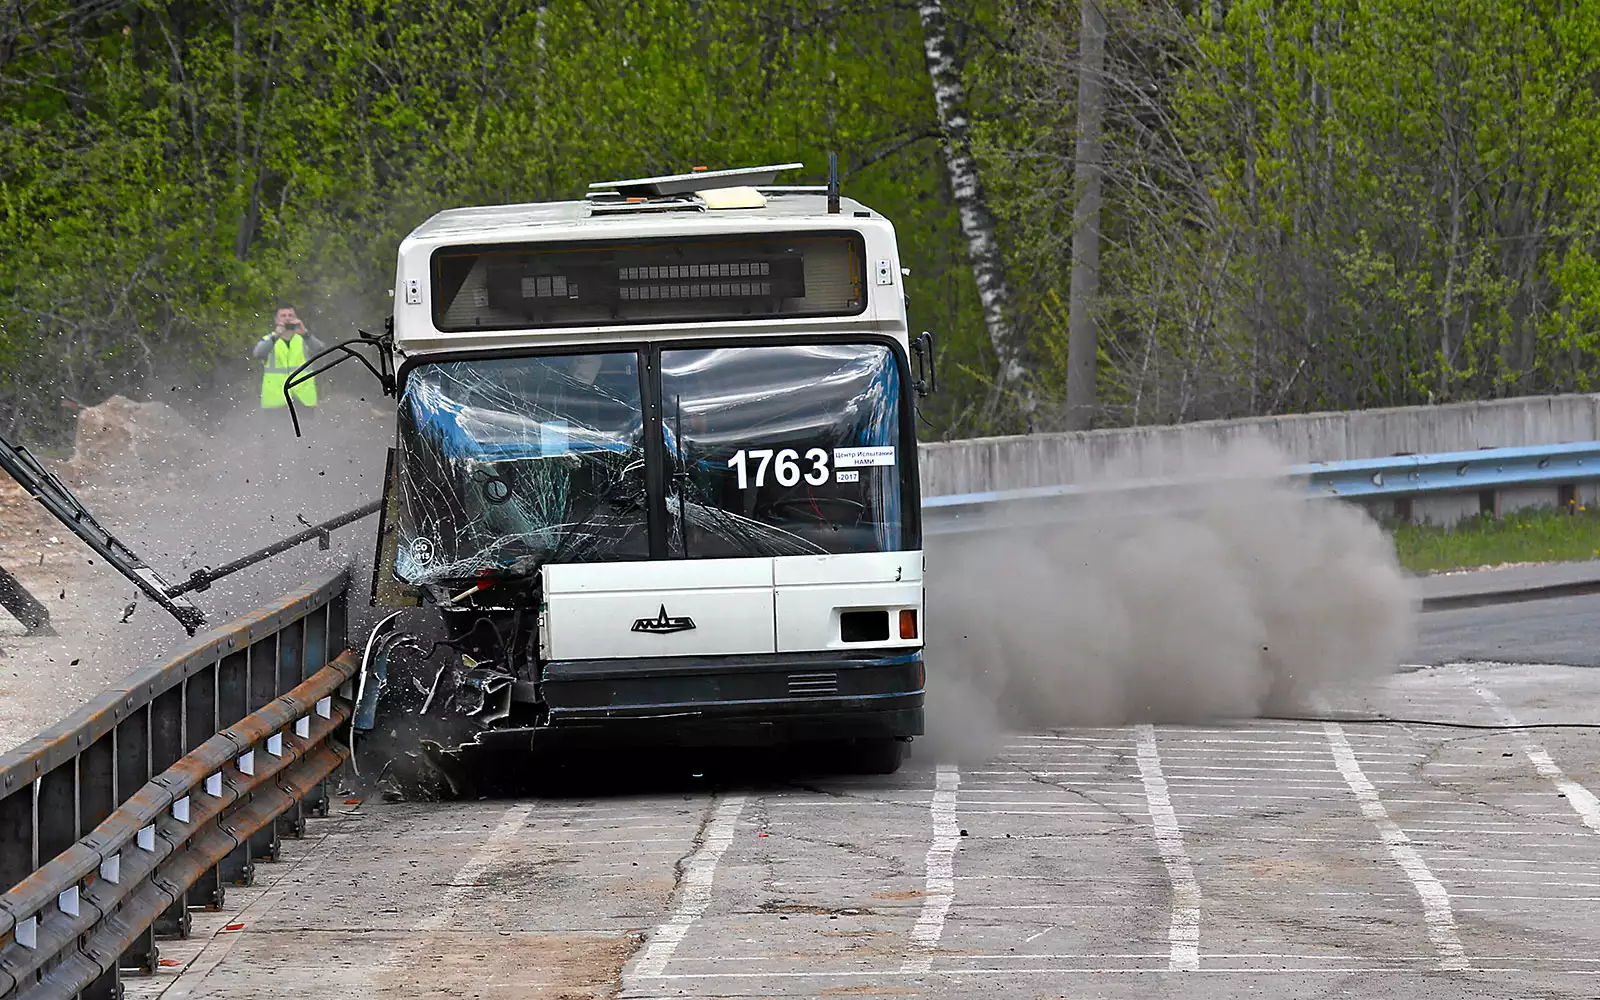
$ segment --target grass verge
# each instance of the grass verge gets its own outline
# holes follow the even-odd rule
[[[1531,509],[1514,512],[1497,519],[1481,516],[1465,520],[1448,529],[1427,525],[1399,525],[1391,532],[1401,564],[1410,571],[1423,572],[1525,562],[1577,561],[1600,558],[1600,512],[1580,508],[1571,514],[1551,509]]]

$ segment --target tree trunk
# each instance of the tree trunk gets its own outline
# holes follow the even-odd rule
[[[992,215],[988,210],[975,161],[970,151],[970,127],[959,63],[949,38],[941,0],[924,0],[919,5],[926,60],[942,136],[947,171],[993,351],[997,357],[999,384],[1015,398],[1017,409],[1030,430],[1034,428],[1037,406],[1034,388],[1031,351],[1009,316],[1010,296]]]
[[[1097,0],[1082,0],[1078,69],[1077,134],[1074,164],[1076,195],[1069,300],[1067,374],[1067,427],[1078,431],[1091,427],[1096,409],[1097,342],[1095,309],[1098,296],[1103,159],[1102,124],[1104,113],[1104,57],[1106,22]]]

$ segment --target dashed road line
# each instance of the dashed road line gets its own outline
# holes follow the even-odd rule
[[[1170,946],[1169,967],[1174,971],[1196,971],[1199,967],[1199,950],[1200,891],[1170,797],[1166,779],[1163,773],[1153,725],[1137,725],[1137,761],[1152,821],[1152,828],[1158,851],[1171,883],[1172,893],[1169,939]]]
[[[1452,911],[1449,893],[1429,869],[1421,854],[1403,831],[1390,817],[1374,787],[1364,774],[1342,727],[1338,723],[1328,722],[1322,725],[1335,763],[1358,802],[1362,813],[1377,829],[1391,858],[1410,880],[1422,904],[1429,937],[1439,955],[1440,969],[1453,971],[1466,969],[1468,965]]]
[[[956,765],[938,765],[934,795],[930,807],[933,837],[926,858],[925,894],[921,911],[910,935],[914,953],[904,960],[900,969],[901,974],[920,974],[930,972],[934,950],[938,945],[954,896],[953,860],[959,837],[956,810],[960,773]]]
[[[521,841],[521,831],[534,808],[530,803],[507,808],[494,829],[477,852],[451,876],[432,911],[411,926],[412,936],[432,933],[443,929],[451,922],[460,903],[478,888],[478,881],[485,871],[502,858],[509,848]],[[415,949],[409,944],[392,948],[373,969],[371,977],[356,990],[357,996],[370,996],[404,965],[415,959]]]
[[[747,801],[747,796],[735,795],[724,799],[715,811],[700,845],[688,859],[670,917],[657,928],[632,972],[637,978],[659,978],[692,925],[708,908],[717,865],[732,843],[736,825]]]
[[[1565,797],[1568,804],[1591,831],[1600,833],[1600,800],[1585,786],[1569,778],[1553,760],[1543,746],[1533,740],[1528,730],[1519,728],[1512,731],[1524,755],[1540,775],[1554,784]],[[1474,692],[1499,715],[1506,724],[1521,727],[1522,723],[1497,694],[1484,685],[1473,685]]]

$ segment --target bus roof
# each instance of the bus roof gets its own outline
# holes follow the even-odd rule
[[[441,211],[422,223],[406,239],[403,250],[422,244],[437,246],[460,242],[485,243],[535,241],[552,237],[551,229],[563,230],[561,238],[598,239],[633,236],[641,229],[653,234],[702,232],[724,228],[760,228],[809,220],[849,229],[848,219],[883,218],[853,199],[840,197],[838,214],[828,213],[826,193],[819,189],[759,188],[765,204],[750,208],[708,208],[698,199],[662,199],[630,203],[598,199],[459,208]]]
[[[856,331],[905,335],[905,317],[894,228],[887,218],[852,199],[840,197],[832,213],[825,187],[713,187],[697,194],[634,198],[607,193],[584,200],[459,208],[438,212],[413,231],[399,246],[395,289],[394,342],[402,354],[524,346],[582,344],[671,334],[682,337],[745,335],[828,334]],[[737,317],[642,320],[568,327],[442,328],[436,325],[434,259],[458,249],[545,243],[569,246],[585,242],[695,240],[709,237],[815,233],[820,238],[852,232],[858,239],[864,308],[849,313],[762,317],[752,322]],[[828,274],[828,266],[817,258],[818,274]]]

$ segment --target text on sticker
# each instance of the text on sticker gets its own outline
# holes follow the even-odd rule
[[[895,448],[891,446],[872,446],[866,447],[834,448],[834,467],[841,469],[884,466],[893,466],[895,462]]]

